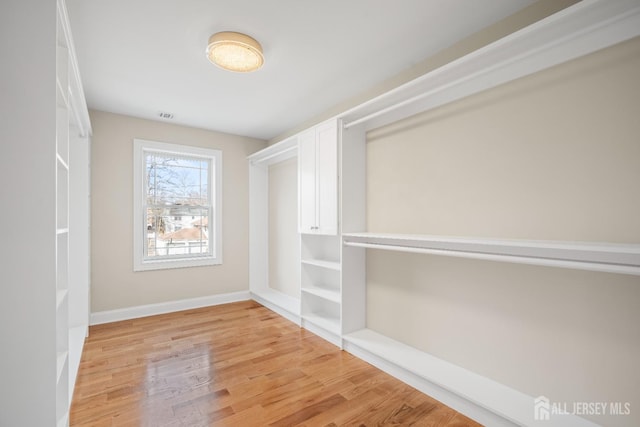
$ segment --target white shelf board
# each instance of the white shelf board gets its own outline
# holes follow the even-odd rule
[[[334,303],[341,304],[341,296],[339,291],[327,288],[316,287],[312,288],[306,288],[304,287],[300,289],[303,293],[307,293],[326,300]]]
[[[542,421],[538,424],[533,418],[535,398],[463,368],[402,343],[369,329],[364,329],[343,336],[346,351],[352,350],[352,345],[357,347],[440,387],[506,420],[522,426],[538,425],[557,426],[595,426],[595,424],[575,416],[558,416],[554,415],[550,421]]]
[[[263,149],[246,157],[252,165],[262,165],[266,166],[277,163],[296,156],[298,144],[297,141],[297,137],[291,137]]]
[[[423,235],[415,235],[372,233],[351,233],[343,235],[344,245],[367,248],[460,257],[557,267],[636,275],[640,275],[640,244],[623,244],[592,242],[577,242],[476,238]]]
[[[69,230],[68,228],[60,228],[56,229],[56,234],[59,235],[66,234],[70,231]]]
[[[326,313],[322,312],[312,312],[314,313],[303,314],[302,318],[306,321],[327,331],[340,336],[340,322],[338,318],[332,317]]]
[[[341,264],[338,262],[322,260],[312,259],[305,259],[301,260],[302,265],[303,264],[310,265],[323,268],[339,271],[341,270]]]
[[[64,366],[68,359],[69,352],[68,354],[67,350],[62,352],[58,352],[57,355],[57,372],[56,379],[57,383],[60,381],[62,372],[63,372]]]
[[[261,290],[251,290],[251,293],[258,297],[287,311],[297,316],[300,316],[300,299],[290,296],[278,291],[271,289],[263,289]]]

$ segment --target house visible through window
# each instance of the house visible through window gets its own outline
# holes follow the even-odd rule
[[[140,140],[134,140],[134,228],[134,270],[143,270],[221,264],[220,212],[221,204],[221,151]]]

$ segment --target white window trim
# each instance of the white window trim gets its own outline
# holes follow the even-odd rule
[[[222,239],[222,152],[218,150],[139,139],[134,139],[133,158],[133,252],[133,271],[142,271],[216,265],[222,264],[222,256],[223,252]],[[145,150],[149,150],[209,158],[214,166],[215,176],[209,174],[209,187],[214,193],[213,231],[215,242],[209,242],[215,245],[215,256],[173,259],[145,260],[144,255],[144,244],[146,237],[146,215],[143,210],[145,158],[143,154]],[[212,181],[215,177],[215,187]]]

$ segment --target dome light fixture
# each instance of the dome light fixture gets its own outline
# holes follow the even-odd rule
[[[226,70],[236,72],[251,72],[257,70],[263,66],[264,62],[264,58],[261,45],[256,40],[249,36],[241,33],[227,31],[214,34],[210,37],[206,51],[207,57],[214,65]]]

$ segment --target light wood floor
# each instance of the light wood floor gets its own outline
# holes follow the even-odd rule
[[[392,425],[437,426],[479,426],[475,422],[323,340],[254,302],[248,301],[91,327],[82,358],[70,416],[70,426],[332,426],[369,426]]]

